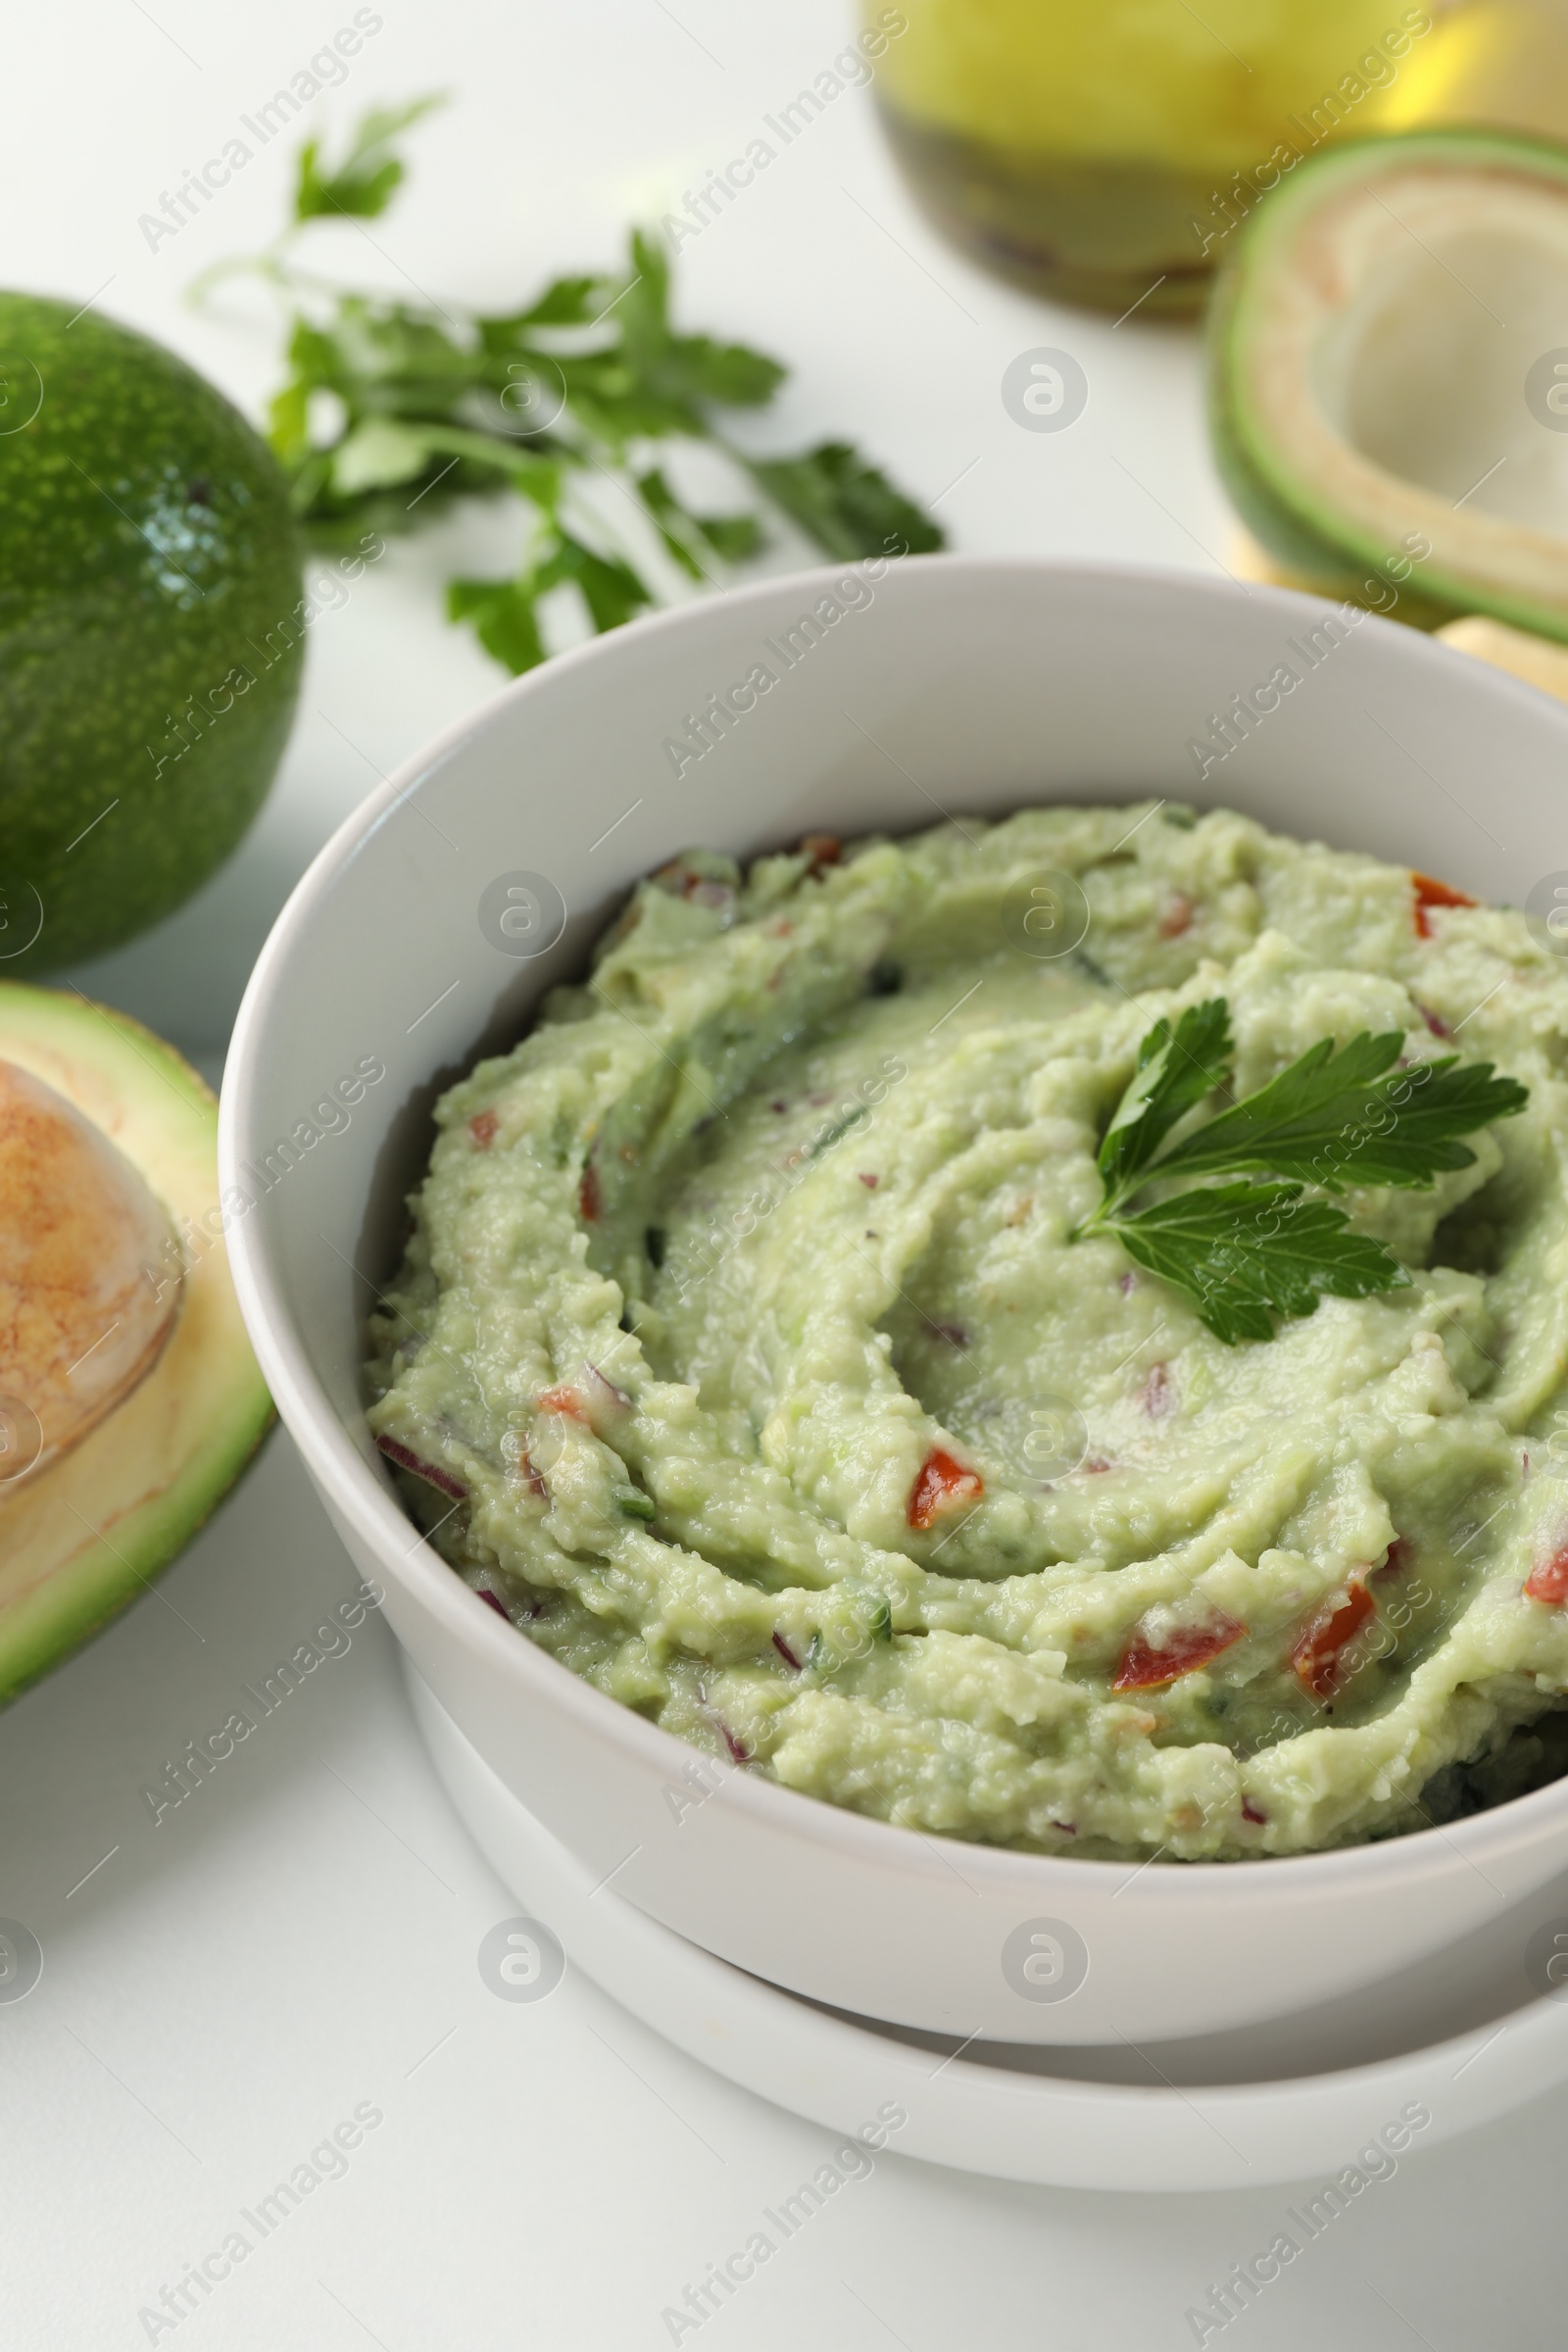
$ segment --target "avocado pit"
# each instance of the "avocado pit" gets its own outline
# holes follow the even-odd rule
[[[100,1129],[41,1079],[0,1059],[0,1494],[68,1451],[134,1390],[159,1358],[179,1313],[183,1285],[171,1220],[140,1174]]]

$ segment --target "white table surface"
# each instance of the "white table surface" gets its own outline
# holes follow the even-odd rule
[[[45,1972],[27,2000],[0,2008],[0,2342],[29,2352],[173,2342],[197,2352],[265,2347],[633,2352],[674,2340],[662,2313],[821,2160],[826,2135],[734,2089],[662,2044],[577,1976],[532,2006],[493,1998],[475,1965],[484,1933],[516,1910],[451,1814],[413,1728],[388,1633],[373,1617],[184,1804],[155,1826],[140,1791],[348,1593],[351,1569],[281,1437],[158,1592],[0,1718],[0,1910],[40,1938]],[[758,340],[796,368],[768,445],[851,434],[940,509],[956,546],[1212,568],[1227,559],[1231,524],[1205,451],[1196,340],[1183,330],[1056,312],[981,278],[927,231],[892,172],[862,92],[849,92],[680,257],[681,304],[690,322]],[[339,129],[368,103],[444,86],[454,103],[418,134],[414,179],[388,222],[321,232],[319,256],[368,282],[508,304],[553,269],[610,264],[629,217],[657,217],[831,60],[849,29],[840,0],[771,10],[738,0],[381,0],[382,25],[307,124]],[[79,10],[13,12],[0,103],[8,183],[5,281],[87,299],[172,342],[257,415],[277,366],[264,305],[222,322],[193,318],[182,289],[211,259],[263,244],[279,220],[294,138],[273,143],[190,225],[150,253],[136,220],[352,17],[348,1],[92,0]],[[1197,2340],[1186,2310],[1281,2229],[1290,2192],[1130,2198],[1035,2191],[884,2156],[694,2335],[746,2352],[1174,2347]],[[394,553],[314,630],[300,722],[269,808],[228,869],[159,933],[74,977],[157,1025],[216,1072],[249,963],[294,877],[371,781],[497,685],[498,672],[437,613],[445,571],[504,567],[514,523],[468,514]],[[1559,2347],[1566,2110],[1559,2095],[1458,2144],[1405,2157],[1224,2332],[1256,2348]],[[175,2324],[140,2317],[359,2106],[381,2113],[347,2161]],[[1067,433],[1023,432],[1001,406],[1006,363],[1036,346],[1065,347],[1088,371],[1089,410]]]

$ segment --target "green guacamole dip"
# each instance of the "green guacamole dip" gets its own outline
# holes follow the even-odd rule
[[[1568,1358],[1568,969],[1512,910],[1449,903],[1405,869],[1273,836],[1240,816],[1147,804],[952,824],[910,841],[814,842],[751,865],[695,852],[640,886],[582,985],[552,994],[531,1035],[447,1093],[405,1263],[373,1327],[371,1428],[439,1551],[563,1665],[702,1749],[807,1793],[924,1832],[1054,1853],[1197,1858],[1299,1852],[1422,1827],[1561,1769],[1550,1714],[1568,1694],[1568,1413],[1555,1435]],[[1227,1347],[1107,1233],[1072,1238],[1101,1199],[1095,1152],[1152,1023],[1221,995],[1231,1006],[1238,1096],[1264,1084],[1317,1041],[1399,1030],[1410,1062],[1462,1053],[1527,1084],[1528,1108],[1469,1139],[1476,1162],[1424,1190],[1350,1192],[1341,1203],[1411,1270],[1410,1286],[1361,1299],[1329,1298],[1267,1341]]]

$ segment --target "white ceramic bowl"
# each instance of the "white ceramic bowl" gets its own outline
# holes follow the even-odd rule
[[[821,2002],[908,2025],[1014,2041],[1110,2042],[1200,2034],[1316,2004],[1466,1932],[1568,1863],[1568,1781],[1459,1824],[1374,1847],[1229,1866],[1142,1866],[1030,1856],[931,1838],[833,1808],[740,1770],[689,1804],[692,1750],[576,1679],[480,1603],[413,1531],[366,1436],[359,1386],[365,1311],[399,1253],[402,1198],[424,1164],[430,1102],[477,1054],[515,1040],[542,986],[572,971],[631,879],[690,843],[749,853],[814,828],[918,830],[949,809],[1002,812],[1024,802],[1175,796],[1439,873],[1488,899],[1514,901],[1568,858],[1562,839],[1568,713],[1540,695],[1391,622],[1364,619],[1202,780],[1190,746],[1236,696],[1266,680],[1328,610],[1306,598],[1152,573],[969,559],[923,559],[855,578],[842,612],[757,705],[680,775],[666,747],[711,695],[741,680],[841,576],[825,572],[765,584],[627,627],[508,687],[375,792],[318,857],[276,924],[244,999],[224,1088],[220,1150],[235,1282],[268,1381],[349,1551],[386,1590],[386,1615],[444,1707],[511,1788],[616,1891],[702,1947]],[[550,952],[519,960],[478,912],[491,884],[521,871],[547,877],[569,913]],[[1088,1975],[1067,1999],[1025,1998],[1003,1969],[1003,1947],[1022,1930],[1087,1952]],[[358,1068],[381,1065],[384,1078],[338,1088]]]

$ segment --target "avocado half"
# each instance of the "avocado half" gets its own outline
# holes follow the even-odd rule
[[[98,956],[172,912],[234,848],[259,808],[287,741],[304,665],[303,544],[279,463],[237,410],[196,371],[160,344],[77,304],[3,291],[0,301],[0,974],[9,979]]]
[[[1481,612],[1527,630],[1568,641],[1568,149],[1487,130],[1441,130],[1332,147],[1296,167],[1238,232],[1238,247],[1217,286],[1209,329],[1211,428],[1220,474],[1252,535],[1299,584],[1428,626]]]
[[[226,1263],[216,1163],[217,1099],[172,1049],[129,1018],[70,994],[0,982],[0,1700],[57,1662],[131,1599],[173,1558],[232,1484],[269,1427],[272,1408],[244,1331]]]

